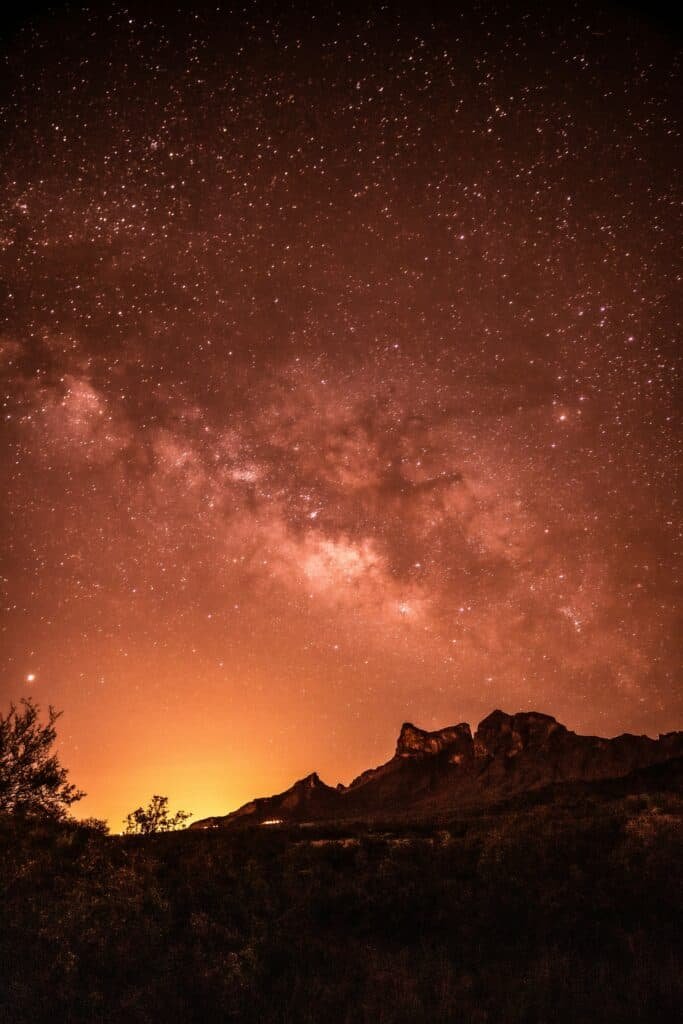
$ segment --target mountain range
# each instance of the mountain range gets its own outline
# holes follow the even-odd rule
[[[457,812],[461,808],[498,803],[505,799],[570,783],[598,783],[607,780],[632,780],[634,786],[646,784],[645,775],[657,766],[669,764],[671,774],[680,780],[683,761],[683,731],[664,734],[656,738],[624,734],[611,739],[575,734],[550,715],[525,711],[511,715],[497,709],[481,722],[474,733],[467,722],[430,732],[405,722],[401,728],[394,755],[387,763],[365,771],[347,785],[327,786],[315,772],[300,780],[283,793],[253,800],[227,815],[198,820],[189,828],[200,829],[256,825],[323,822],[409,816],[417,819]]]

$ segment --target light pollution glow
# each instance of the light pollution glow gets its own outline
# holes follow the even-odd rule
[[[126,813],[159,791],[198,817],[221,813],[257,794],[279,791],[314,769],[332,784],[390,756],[402,720],[428,728],[480,718],[495,707],[549,711],[579,732],[659,731],[680,727],[677,635],[675,331],[675,45],[632,16],[580,5],[565,14],[484,9],[434,21],[425,13],[258,16],[58,12],[27,23],[6,40],[0,255],[5,285],[0,346],[4,401],[2,694],[5,703],[26,694],[65,710],[59,729],[61,757],[88,795],[78,813],[107,817],[115,831]]]

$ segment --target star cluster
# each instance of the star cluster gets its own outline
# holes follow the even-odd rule
[[[495,707],[549,711],[578,731],[663,731],[681,725],[676,634],[679,427],[675,404],[677,304],[674,254],[678,237],[676,47],[662,32],[631,14],[576,4],[558,12],[487,4],[439,18],[394,4],[356,14],[316,4],[291,9],[141,14],[132,6],[38,16],[7,36],[4,51],[0,367],[3,384],[3,693],[10,699],[27,692],[66,709],[61,742],[93,812],[117,817],[162,785],[199,813],[215,813],[316,767],[335,782],[384,757],[403,718],[434,727],[481,716]]]

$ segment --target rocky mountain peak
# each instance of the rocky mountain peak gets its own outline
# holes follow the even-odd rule
[[[406,721],[402,726],[397,743],[395,758],[420,757],[437,754],[449,747],[458,747],[469,748],[472,744],[472,738],[469,724],[464,723],[431,732],[423,730]]]
[[[479,724],[474,737],[475,756],[479,758],[503,757],[512,757],[524,750],[542,748],[552,736],[568,733],[566,729],[552,716],[536,712],[522,712],[512,715],[496,709]]]
[[[317,772],[313,772],[296,782],[293,788],[295,787],[299,789],[313,789],[319,787],[325,787],[325,784],[321,780]]]

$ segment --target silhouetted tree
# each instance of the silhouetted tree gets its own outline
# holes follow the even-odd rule
[[[139,807],[126,816],[125,823],[125,834],[139,834],[146,835],[174,830],[182,826],[185,821],[193,815],[180,809],[171,817],[168,806],[168,796],[154,795],[146,808]]]
[[[47,723],[42,723],[39,718],[40,708],[29,698],[21,699],[19,707],[12,702],[7,715],[0,714],[0,812],[18,813],[63,819],[71,805],[86,795],[67,781],[67,771],[51,751],[56,738],[55,723],[62,713],[49,706]]]

